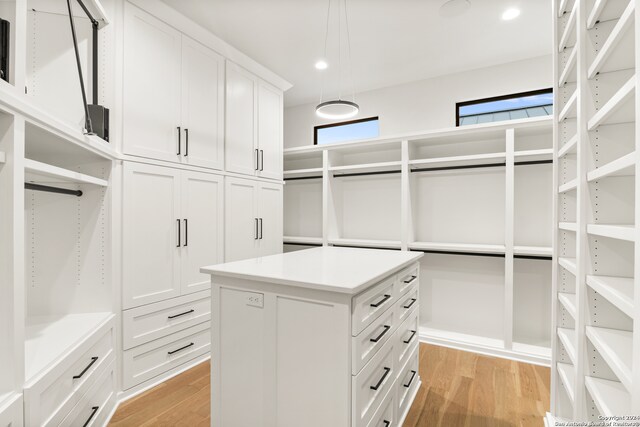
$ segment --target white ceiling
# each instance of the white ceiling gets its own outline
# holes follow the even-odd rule
[[[357,92],[543,55],[551,53],[551,0],[471,0],[472,7],[460,17],[442,18],[437,11],[444,0],[347,0],[350,27],[354,85]],[[295,85],[285,95],[286,106],[318,101],[320,96],[320,72],[313,67],[316,60],[323,56],[326,19],[328,0],[162,0]],[[325,71],[325,98],[337,95],[337,15],[333,14],[337,9],[338,0],[332,0],[333,21],[330,31],[329,69]],[[513,21],[501,21],[501,13],[509,7],[517,7],[523,13]],[[344,72],[345,81],[349,82],[348,73]],[[346,60],[343,48],[343,67]],[[347,84],[348,93],[352,85]]]

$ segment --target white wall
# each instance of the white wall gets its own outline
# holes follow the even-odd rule
[[[552,56],[548,55],[520,61],[433,78],[356,94],[356,102],[362,107],[357,118],[380,116],[380,136],[450,127],[455,126],[455,104],[458,102],[552,87]],[[290,107],[285,109],[284,124],[284,143],[286,148],[313,144],[313,126],[330,122],[319,118],[315,114],[315,103]]]

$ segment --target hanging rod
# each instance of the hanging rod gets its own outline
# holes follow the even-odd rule
[[[535,165],[542,164],[552,164],[553,162],[553,160],[538,160],[534,161],[527,161],[515,162],[514,165],[517,166]]]
[[[331,246],[338,247],[350,248],[365,249],[372,249],[391,250],[395,250],[399,251],[402,249],[395,247],[381,247],[361,246],[354,245],[340,244],[331,244]]]
[[[506,254],[494,253],[473,252],[453,251],[436,250],[424,249],[409,249],[412,251],[427,253],[438,254],[451,255],[474,256],[487,257],[491,257],[504,258]]]
[[[320,179],[323,177],[321,176],[307,176],[305,177],[296,177],[284,178],[284,181],[303,180],[316,179]]]
[[[519,259],[538,260],[552,260],[552,257],[550,256],[546,256],[526,255],[516,255],[518,254],[514,255],[514,258]]]
[[[78,197],[82,196],[84,193],[80,190],[75,190],[63,188],[47,186],[31,183],[25,183],[24,189],[30,190],[46,192],[62,194],[70,195],[74,195]]]
[[[335,174],[334,172],[333,176],[336,178],[341,177],[351,177],[360,176],[375,175],[392,174],[401,173],[401,171],[399,170],[393,170],[389,171],[383,171],[361,172],[355,173]]]
[[[321,247],[324,245],[321,243],[311,243],[293,242],[283,242],[284,245],[304,246],[312,246],[317,247]]]

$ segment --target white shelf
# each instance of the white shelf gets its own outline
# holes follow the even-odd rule
[[[569,80],[569,77],[576,67],[577,61],[577,55],[578,49],[574,48],[572,51],[562,72],[559,79],[559,87],[563,87]]]
[[[500,339],[480,336],[476,335],[471,335],[453,331],[439,329],[431,327],[420,326],[419,331],[421,340],[434,341],[441,343],[442,342],[449,344],[449,345],[458,343],[465,346],[469,345],[477,348],[492,349],[504,349],[504,341]]]
[[[587,176],[588,181],[594,181],[605,177],[622,176],[628,176],[635,175],[635,168],[636,156],[635,151],[608,163],[588,173]]]
[[[88,175],[55,166],[29,159],[25,159],[24,163],[25,167],[25,181],[33,183],[64,183],[89,184],[104,187],[108,187],[108,181]]]
[[[620,382],[587,376],[585,378],[585,385],[597,407],[601,415],[608,416],[613,416],[623,414],[632,414],[630,394]]]
[[[401,161],[391,161],[389,162],[382,162],[363,164],[352,165],[342,166],[335,166],[329,167],[329,171],[334,172],[351,173],[349,172],[358,173],[362,173],[384,171],[399,171],[401,167]]]
[[[552,160],[553,156],[553,149],[548,149],[526,150],[520,151],[516,151],[514,154],[516,160],[534,161],[545,160]]]
[[[632,332],[588,326],[586,328],[586,336],[598,351],[621,382],[629,392],[632,388],[632,369],[633,336]]]
[[[576,134],[566,143],[558,150],[558,157],[560,158],[570,153],[575,153],[577,147],[578,135]]]
[[[609,36],[596,56],[588,70],[588,79],[593,79],[597,73],[616,70],[623,68],[629,68],[625,65],[623,66],[619,64],[615,65],[607,64],[613,53],[618,47],[627,61],[633,62],[634,58],[633,52],[634,40],[634,32],[629,30],[634,25],[635,5],[635,1],[631,0],[613,29]]]
[[[586,275],[586,284],[624,313],[632,319],[634,315],[634,278]]]
[[[446,157],[410,160],[409,164],[413,166],[437,165],[440,166],[459,166],[481,164],[485,162],[495,161],[498,160],[505,161],[506,157],[506,153],[502,152],[490,153],[470,155]]]
[[[540,256],[552,256],[554,250],[550,247],[525,246],[514,246],[514,254],[517,255]]]
[[[306,168],[308,169],[287,170],[283,172],[284,177],[287,178],[299,177],[316,176],[320,179],[323,173],[323,168]]]
[[[577,89],[571,96],[565,105],[560,112],[558,119],[559,123],[570,117],[575,117],[577,113],[576,107],[577,103]]]
[[[42,372],[52,366],[75,349],[77,345],[112,318],[113,313],[84,313],[82,314],[71,314],[56,316],[41,316],[27,318],[25,332],[25,377],[28,382],[35,379]]]
[[[557,328],[557,334],[565,349],[572,363],[575,365],[576,361],[575,334],[575,332],[573,329],[563,328]]]
[[[362,247],[377,248],[383,248],[400,249],[401,245],[401,241],[389,240],[358,239],[342,238],[335,238],[331,239],[328,239],[328,243],[333,245],[352,246]]]
[[[600,16],[607,5],[611,0],[595,0],[591,10],[588,15],[587,22],[587,29],[593,28],[596,24],[596,22],[600,20]],[[612,0],[612,2],[616,0]]]
[[[572,294],[559,292],[558,295],[558,299],[565,308],[570,315],[576,320],[577,309],[576,302],[576,295]]]
[[[558,191],[559,193],[563,193],[574,190],[577,188],[577,178],[576,178],[572,180],[560,186],[559,185]]]
[[[574,404],[575,398],[575,373],[574,366],[570,364],[562,363],[557,363],[557,367],[558,373],[564,386],[568,396],[572,404]]]
[[[577,230],[577,224],[574,222],[560,222],[558,226],[558,228],[562,230],[576,232]]]
[[[558,52],[561,52],[567,47],[571,40],[575,40],[575,29],[577,17],[577,6],[578,2],[575,0],[571,13],[569,17],[563,33],[560,40],[560,43],[558,47]]]
[[[635,108],[634,99],[635,101],[636,78],[634,74],[611,98],[600,110],[598,110],[588,122],[588,130],[593,131],[599,126],[608,124],[625,123],[635,121]]]
[[[577,272],[576,262],[576,258],[559,258],[559,265],[561,266],[566,270],[575,276]]]
[[[635,241],[635,227],[631,225],[613,225],[591,224],[587,224],[587,234],[594,235],[628,241]]]
[[[283,236],[283,243],[285,244],[289,243],[290,244],[305,244],[318,245],[318,244],[322,245],[323,241],[322,237],[309,237],[289,236]]]
[[[569,3],[570,0],[560,0],[559,5],[558,13],[558,17],[560,17],[567,11],[567,7]]]
[[[505,253],[505,245],[477,244],[455,243],[424,242],[413,242],[408,245],[410,249],[421,250],[443,251],[446,252],[465,252],[480,253],[501,254]]]

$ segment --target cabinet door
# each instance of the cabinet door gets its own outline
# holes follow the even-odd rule
[[[181,41],[181,34],[171,27],[125,1],[124,56],[124,90],[123,153],[174,162],[180,161],[178,142],[180,121]]]
[[[260,183],[258,195],[258,213],[261,220],[261,228],[259,236],[259,256],[265,256],[282,253],[283,249],[283,185]]]
[[[282,179],[283,175],[283,96],[281,91],[264,82],[260,81],[258,92],[258,146],[260,153],[259,175],[266,178]]]
[[[210,276],[200,273],[199,269],[204,266],[223,262],[223,177],[204,173],[182,171],[181,208],[183,228],[182,258],[182,295],[210,288]]]
[[[180,171],[169,168],[126,162],[124,166],[123,189],[123,304],[125,309],[162,300],[180,295],[180,269],[181,225],[178,221],[181,217],[180,212]]]
[[[222,170],[224,161],[224,58],[197,42],[183,35],[182,40],[182,114],[183,140],[182,159],[183,163]]]
[[[234,261],[244,259],[253,258],[258,256],[258,228],[256,206],[257,183],[255,181],[227,177],[225,188],[225,262]]]
[[[225,150],[226,170],[247,175],[255,175],[257,168],[257,146],[256,141],[257,135],[256,118],[257,78],[250,73],[236,65],[227,61],[226,74],[226,119],[225,123],[226,141]]]

